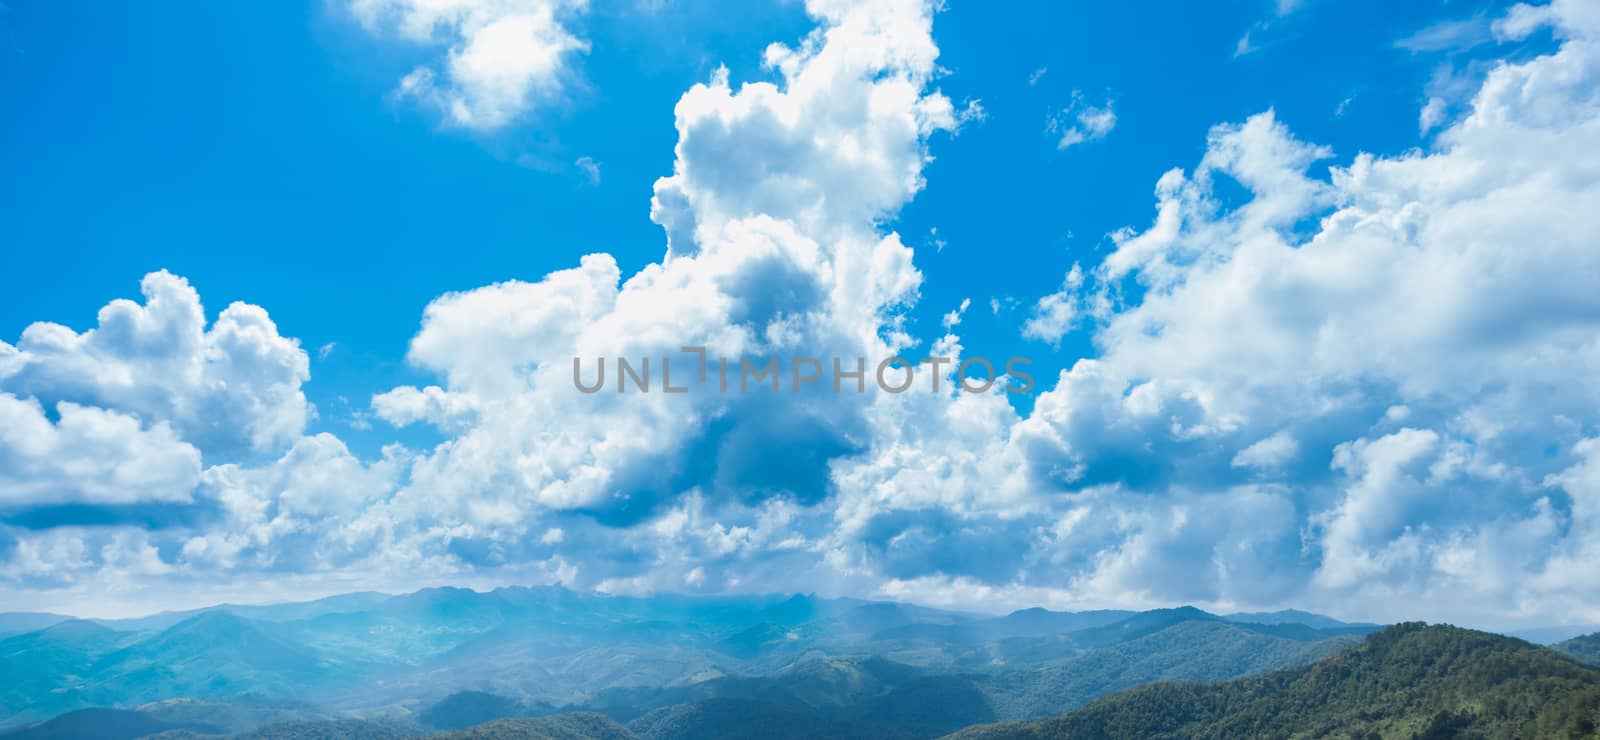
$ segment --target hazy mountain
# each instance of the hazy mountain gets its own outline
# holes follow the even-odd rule
[[[1408,625],[1381,631],[1304,612],[1220,616],[1193,608],[1078,613],[1026,610],[995,618],[892,604],[812,598],[607,597],[552,588],[511,588],[482,593],[461,589],[430,589],[400,596],[361,595],[267,608],[255,619],[224,607],[188,613],[184,619],[128,622],[162,627],[120,631],[89,620],[68,620],[0,640],[0,709],[18,737],[157,737],[162,740],[416,737],[517,738],[930,738],[956,731],[968,737],[1191,737],[1317,735],[1345,727],[1392,737],[1469,731],[1487,737],[1583,733],[1600,714],[1600,673],[1544,648],[1486,633]],[[1600,634],[1563,643],[1557,650],[1593,661]]]
[[[571,713],[544,717],[499,720],[469,728],[435,736],[439,740],[634,740],[637,736],[626,728],[601,715],[590,713]]]
[[[1348,623],[1324,615],[1298,610],[1289,609],[1272,612],[1233,613],[1223,616],[1230,621],[1268,625],[1298,624],[1321,629],[1337,629],[1349,627],[1379,628],[1380,625],[1368,623]]]
[[[1017,611],[1003,617],[973,620],[949,624],[916,623],[883,629],[873,636],[878,640],[955,645],[972,645],[1014,638],[1039,637],[1054,635],[1115,623],[1133,616],[1135,612],[1112,610],[1080,612],[1057,612],[1036,608]]]
[[[302,696],[326,681],[331,667],[306,647],[271,633],[264,625],[221,611],[206,612],[98,658],[90,673],[90,683],[97,693],[139,703],[174,697],[220,698],[247,695],[282,697]]]
[[[1509,636],[1542,645],[1554,645],[1572,639],[1600,631],[1600,625],[1565,625],[1559,626],[1516,630],[1504,633]]]
[[[1212,684],[1160,683],[1133,689],[1056,718],[968,728],[954,736],[966,740],[994,740],[1010,738],[1196,738],[1255,737],[1593,737],[1600,722],[1600,670],[1575,663],[1551,651],[1512,638],[1451,627],[1402,624],[1375,634],[1356,647],[1315,663],[1262,676]]]
[[[1055,714],[1108,693],[1151,680],[1229,678],[1301,664],[1349,644],[1361,626],[1319,627],[1281,620],[1268,624],[1235,622],[1194,608],[1073,613],[1031,609],[995,618],[908,605],[810,597],[614,597],[542,586],[489,591],[434,587],[406,595],[354,594],[299,604],[216,608],[112,622],[67,621],[0,640],[0,726],[20,726],[76,709],[160,707],[162,721],[197,723],[233,733],[272,723],[326,721],[335,715],[408,717],[422,727],[445,729],[574,709],[595,709],[625,724],[658,710],[729,699],[847,724],[885,715],[923,735],[955,729],[967,723]]]
[[[628,729],[644,740],[698,740],[714,738],[721,740],[792,740],[811,739],[866,740],[914,737],[891,725],[855,722],[822,716],[806,711],[757,700],[720,698],[688,704],[676,705],[651,712],[629,723]]]
[[[71,620],[72,617],[57,614],[33,612],[8,612],[0,614],[0,638],[39,630],[61,622]]]
[[[0,735],[6,740],[82,740],[89,737],[98,740],[134,740],[171,730],[192,730],[207,732],[216,729],[208,726],[168,722],[141,712],[96,708],[69,712],[39,724]]]
[[[1156,680],[1207,680],[1238,677],[1307,663],[1358,643],[1359,637],[1324,632],[1296,625],[1313,636],[1282,636],[1254,625],[1231,623],[1196,609],[1180,609],[1137,614],[1117,622],[1052,637],[1051,642],[1071,647],[1071,657],[1050,664],[988,665],[989,670],[956,672],[902,664],[884,658],[816,660],[768,677],[724,677],[683,686],[602,692],[590,706],[630,725],[648,711],[677,707],[681,710],[717,699],[738,700],[742,712],[772,714],[778,718],[808,713],[824,720],[891,726],[917,737],[931,737],[976,723],[1044,716],[1063,712],[1115,691]]]
[[[406,720],[394,718],[313,720],[277,722],[251,731],[231,734],[212,734],[187,730],[171,730],[143,736],[144,740],[409,740],[415,738],[429,738],[435,740],[635,740],[637,736],[621,725],[601,715],[589,713],[570,713],[536,718],[500,719],[456,730],[440,732]]]
[[[292,720],[272,723],[250,731],[230,734],[215,734],[183,730],[169,731],[147,736],[142,740],[405,740],[438,736],[435,732],[407,720],[387,717],[371,719]]]
[[[225,604],[193,610],[165,612],[138,618],[93,620],[105,626],[122,631],[154,631],[163,630],[206,613],[220,612],[259,621],[285,621],[310,618],[321,614],[360,611],[396,597],[376,592],[354,592],[311,601],[263,605],[243,605]]]
[[[418,715],[418,720],[426,726],[442,729],[461,729],[502,719],[527,717],[550,713],[547,707],[530,705],[525,702],[480,691],[463,691],[452,694],[422,710]]]
[[[220,701],[179,698],[169,699],[138,706],[137,711],[144,715],[170,725],[185,727],[204,727],[215,733],[242,733],[273,724],[334,719],[331,715],[303,702],[262,700],[253,698],[246,700]]]
[[[100,657],[124,645],[132,636],[84,620],[69,620],[37,631],[0,640],[0,675],[5,677],[0,688],[0,726],[43,720],[70,710],[115,702],[95,692],[90,684]]]
[[[1600,666],[1600,632],[1570,639],[1552,646],[1553,649],[1574,659],[1593,666]]]

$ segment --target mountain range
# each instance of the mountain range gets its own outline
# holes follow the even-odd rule
[[[494,590],[430,589],[398,596],[364,593],[278,606],[229,606],[129,620],[91,621],[44,615],[0,615],[0,624],[36,627],[0,641],[0,733],[0,737],[423,737],[452,732],[451,737],[930,737],[956,732],[1032,737],[1083,726],[1105,712],[1145,719],[1135,698],[1151,691],[1224,691],[1192,701],[1237,709],[1240,695],[1265,696],[1297,681],[1327,684],[1327,662],[1367,655],[1364,666],[1398,653],[1377,651],[1393,633],[1413,642],[1444,628],[1353,624],[1306,612],[1218,615],[1190,607],[1144,611],[1057,612],[1034,608],[996,617],[890,603],[805,596],[716,598],[607,596],[545,587]],[[1442,671],[1449,676],[1505,657],[1490,646],[1513,645],[1546,662],[1524,660],[1517,669],[1565,684],[1528,684],[1550,696],[1577,696],[1573,712],[1530,719],[1564,729],[1582,713],[1583,691],[1600,647],[1600,634],[1542,649],[1511,638],[1456,630],[1498,641]],[[1432,694],[1394,709],[1391,724],[1371,723],[1380,736],[1436,718],[1424,711],[1447,706],[1445,722],[1481,709],[1469,691],[1453,704]],[[1177,738],[1234,718],[1226,712],[1196,709],[1190,725],[1152,726]],[[1348,717],[1336,713],[1305,720],[1336,723]],[[1264,680],[1315,669],[1312,678]],[[1272,717],[1270,697],[1252,701]],[[1459,640],[1431,647],[1462,652]],[[1485,727],[1520,727],[1501,718]]]

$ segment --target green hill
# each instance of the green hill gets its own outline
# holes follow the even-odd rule
[[[973,727],[952,736],[964,740],[995,740],[1017,738],[1280,738],[1303,737],[1375,738],[1552,738],[1600,736],[1600,671],[1520,640],[1458,628],[1409,623],[1378,632],[1358,646],[1316,663],[1263,676],[1213,684],[1167,683],[1141,687],[1097,701],[1077,711],[1056,718]]]

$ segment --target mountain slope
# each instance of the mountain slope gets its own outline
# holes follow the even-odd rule
[[[1577,637],[1552,646],[1553,649],[1580,662],[1600,667],[1600,632],[1588,635]]]
[[[503,719],[436,736],[436,740],[636,740],[636,735],[621,725],[599,714],[587,713],[570,713],[536,718]]]
[[[92,670],[96,689],[123,702],[142,702],[182,696],[216,698],[250,694],[274,696],[295,696],[319,684],[329,672],[312,651],[266,631],[262,626],[220,610],[204,613],[100,658]]]
[[[1304,641],[1257,632],[1246,626],[1208,619],[1196,619],[1175,623],[1163,629],[1091,651],[1060,664],[1042,669],[1002,673],[988,684],[996,717],[1015,719],[1062,713],[1105,695],[1155,681],[1213,681],[1252,675],[1310,663],[1356,644],[1357,638],[1331,638],[1319,641]],[[1129,629],[1127,634],[1136,634],[1141,630]]]
[[[446,730],[462,729],[498,720],[525,717],[540,713],[522,702],[506,697],[479,691],[463,691],[454,693],[427,707],[418,714],[418,719],[426,726]]]
[[[509,587],[486,592],[435,587],[404,595],[352,594],[311,602],[260,607],[223,606],[118,623],[145,627],[130,633],[76,619],[0,642],[0,727],[22,725],[88,706],[127,709],[165,700],[168,714],[223,719],[222,730],[237,731],[285,719],[316,720],[332,716],[376,716],[396,706],[422,712],[427,703],[461,690],[475,691],[440,707],[419,726],[450,730],[485,721],[552,714],[557,707],[588,708],[625,723],[655,709],[722,699],[744,700],[851,723],[880,714],[932,735],[978,722],[1039,717],[1068,711],[1100,696],[1152,680],[1218,680],[1303,664],[1354,642],[1340,633],[1367,628],[1335,624],[1325,630],[1288,620],[1314,617],[1291,612],[1262,618],[1274,624],[1239,623],[1190,607],[1142,612],[1055,612],[1034,608],[995,618],[899,604],[806,596],[690,597],[678,596],[616,597],[549,587]]]
[[[141,712],[94,708],[69,712],[42,723],[21,729],[0,733],[0,740],[77,740],[83,738],[94,738],[98,740],[133,740],[166,731],[179,730],[208,731],[214,729],[206,726],[177,723],[163,721]]]
[[[1227,614],[1223,618],[1235,622],[1268,625],[1299,624],[1318,629],[1339,629],[1349,627],[1380,627],[1369,623],[1348,623],[1323,615],[1301,610],[1286,609],[1273,612],[1256,612]]]
[[[803,710],[755,700],[716,698],[689,704],[674,705],[653,711],[629,723],[627,728],[645,740],[887,740],[919,736],[903,733],[894,728],[827,717]]]
[[[36,631],[0,640],[0,711],[0,723],[18,724],[43,720],[64,712],[101,703],[90,684],[98,660],[135,637],[83,620],[70,620]]]
[[[806,663],[772,677],[725,677],[684,686],[606,692],[592,707],[620,721],[631,722],[652,709],[662,710],[647,721],[666,727],[685,725],[705,732],[711,716],[729,718],[737,727],[765,723],[781,728],[805,723],[784,719],[807,715],[847,723],[849,727],[892,727],[917,737],[932,737],[978,723],[1046,716],[1067,711],[1101,696],[1155,680],[1221,680],[1302,665],[1357,643],[1357,638],[1345,637],[1304,641],[1258,631],[1253,626],[1225,622],[1193,609],[1130,617],[1130,626],[1090,627],[1090,642],[1105,642],[1128,634],[1136,637],[1085,651],[1070,659],[1050,665],[961,673],[935,672],[882,659],[830,659]],[[655,725],[634,727],[644,735]]]
[[[0,638],[36,631],[74,618],[58,614],[35,612],[5,612],[0,614]]]
[[[1114,738],[1349,737],[1594,737],[1600,722],[1600,671],[1519,640],[1455,627],[1402,624],[1372,635],[1359,646],[1305,667],[1217,684],[1170,683],[1145,686],[1095,702],[1073,713],[1050,719],[969,728],[953,736],[965,740],[996,740],[1014,738]]]

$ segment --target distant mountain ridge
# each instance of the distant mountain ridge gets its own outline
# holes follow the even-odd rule
[[[1225,619],[1236,622],[1270,625],[1298,624],[1319,629],[1335,629],[1355,627],[1377,628],[1381,626],[1373,623],[1349,623],[1319,614],[1299,610],[1287,609],[1273,612],[1258,612],[1236,613],[1224,615]]]
[[[40,630],[65,621],[73,620],[73,617],[59,614],[36,612],[6,612],[0,614],[0,638]]]
[[[1573,638],[1552,646],[1553,649],[1578,661],[1589,665],[1600,666],[1600,632]]]
[[[1102,698],[1067,714],[1044,719],[963,726],[947,737],[951,740],[1048,740],[1054,738],[1155,739],[1267,737],[1412,738],[1583,738],[1600,736],[1600,669],[1576,663],[1553,650],[1502,636],[1451,627],[1412,623],[1390,627],[1330,656],[1300,666],[1212,684],[1187,681],[1153,683]],[[496,718],[457,729],[441,729],[401,717],[279,721],[233,735],[211,732],[195,718],[114,710],[81,710],[5,737],[35,740],[66,737],[166,740],[256,740],[441,738],[445,740],[499,740],[503,738],[558,740],[795,740],[820,738],[918,740],[942,735],[940,728],[978,713],[980,674],[928,674],[874,658],[857,662],[828,660],[791,671],[781,692],[748,684],[726,694],[661,706],[624,722],[596,712],[566,712],[534,717]],[[453,721],[477,712],[520,712],[528,709],[511,700],[478,692],[462,692],[423,710],[424,718],[448,709]],[[1233,623],[1215,619],[1181,621],[1183,629],[1230,630],[1239,635],[1259,635]],[[823,713],[819,696],[848,699]],[[902,693],[916,701],[878,701]],[[846,691],[815,693],[820,686]],[[1173,639],[1166,629],[1151,634]]]
[[[433,730],[458,728],[487,719],[514,719],[582,709],[600,710],[623,724],[667,707],[725,700],[749,701],[832,721],[855,722],[876,711],[922,715],[920,732],[945,731],[965,723],[1058,712],[1139,682],[1169,678],[1223,678],[1298,664],[1347,646],[1366,627],[1343,625],[1333,628],[1234,621],[1190,607],[1147,612],[1103,611],[1077,613],[1030,609],[995,618],[901,604],[803,596],[725,597],[614,597],[537,586],[480,592],[439,587],[402,595],[354,594],[299,604],[216,608],[105,623],[73,619],[0,641],[0,728],[27,725],[82,708],[131,708],[166,701],[167,721],[182,721],[188,711],[216,719],[218,706],[236,707],[225,728],[236,733],[246,717],[320,721],[330,713],[403,716]],[[951,691],[930,714],[926,691]],[[257,710],[305,703],[287,715]]]

